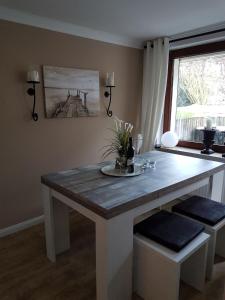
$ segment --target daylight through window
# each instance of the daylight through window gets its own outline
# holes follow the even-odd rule
[[[215,142],[217,144],[224,145],[225,117],[225,51],[224,53],[197,56],[186,58],[179,58],[174,60],[173,81],[172,114],[171,112],[171,129],[177,133],[181,141],[187,141],[202,142],[202,138],[203,132],[201,131],[206,125],[208,119],[212,125],[218,129]]]

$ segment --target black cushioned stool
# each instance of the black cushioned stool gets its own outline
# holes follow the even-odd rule
[[[210,234],[210,239],[209,244],[207,264],[207,278],[211,280],[213,273],[213,268],[215,253],[225,258],[225,205],[221,203],[203,197],[197,196],[193,196],[177,204],[172,207],[172,211],[180,215],[185,216],[189,218],[199,222],[199,224],[204,224],[206,233]]]
[[[204,287],[206,267],[207,250],[209,235],[203,232],[204,226],[196,222],[170,212],[164,211],[160,211],[138,224],[134,228],[134,284],[134,291],[145,300],[172,300],[179,299],[179,284],[181,279],[195,288],[201,291]]]

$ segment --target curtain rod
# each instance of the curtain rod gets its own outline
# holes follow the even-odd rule
[[[179,42],[180,41],[187,40],[193,38],[204,36],[211,34],[219,33],[220,32],[224,32],[225,30],[225,28],[222,28],[220,29],[206,32],[193,35],[192,35],[185,37],[174,39],[170,40],[169,43]],[[147,47],[145,44],[144,49],[148,48]],[[153,45],[152,46],[153,48]]]

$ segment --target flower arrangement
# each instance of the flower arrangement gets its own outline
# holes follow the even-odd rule
[[[112,130],[114,134],[114,137],[109,145],[107,145],[103,148],[107,148],[103,154],[103,158],[105,158],[111,154],[113,153],[117,153],[118,154],[117,163],[121,163],[121,162],[126,165],[127,150],[128,148],[129,138],[133,129],[133,125],[132,124],[119,119],[116,117],[114,117],[114,127]]]

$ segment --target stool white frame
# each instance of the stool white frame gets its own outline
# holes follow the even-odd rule
[[[180,279],[200,291],[204,289],[205,280],[207,253],[209,235],[205,233],[200,233],[198,236],[179,252],[175,252],[143,236],[139,234],[134,234],[134,267],[133,274],[134,291],[145,300],[179,300],[179,293]]]
[[[224,258],[225,258],[225,218],[214,226],[211,226],[198,220],[176,212],[173,213],[177,213],[176,214],[189,219],[193,221],[193,220],[205,226],[205,233],[209,234],[210,238],[208,246],[207,264],[206,279],[211,280],[213,276],[213,271],[215,254],[216,254]]]

